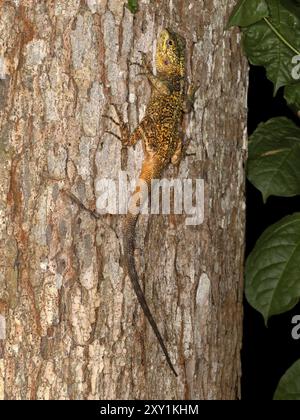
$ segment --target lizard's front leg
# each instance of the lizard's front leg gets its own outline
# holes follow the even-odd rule
[[[137,74],[141,76],[146,76],[152,88],[155,90],[165,94],[170,94],[170,90],[168,86],[167,81],[163,79],[158,76],[154,75],[153,70],[149,62],[145,53],[141,52],[142,56],[142,62],[141,64],[136,62],[130,64],[139,66],[142,70],[142,72]]]

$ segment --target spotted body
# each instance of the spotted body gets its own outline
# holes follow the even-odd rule
[[[156,58],[155,56],[157,75],[154,74],[144,58],[142,66],[150,83],[152,92],[144,117],[130,136],[127,124],[119,123],[121,134],[120,139],[124,147],[135,145],[138,140],[143,140],[144,158],[138,184],[143,181],[148,187],[148,194],[151,188],[151,181],[160,178],[164,170],[171,161],[175,165],[179,164],[182,152],[182,139],[180,133],[180,128],[183,112],[188,112],[191,108],[194,92],[190,88],[190,93],[186,95],[185,52],[185,42],[183,38],[170,30],[164,29],[160,34],[157,41]],[[128,212],[125,219],[123,244],[126,268],[134,289],[145,315],[150,323],[164,353],[167,361],[173,373],[177,376],[162,337],[155,322],[140,286],[134,260],[134,247],[135,229],[138,217],[136,210],[137,204],[141,205],[145,198],[142,194],[141,188],[137,186],[129,204]],[[118,111],[119,120],[122,115]]]

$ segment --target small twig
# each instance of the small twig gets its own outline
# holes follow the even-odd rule
[[[122,138],[120,136],[113,132],[109,130],[106,130],[105,133],[108,134],[112,135],[113,136],[119,140],[120,141],[122,141]]]
[[[120,123],[116,121],[113,117],[109,116],[110,115],[103,114],[102,116],[105,118],[109,119],[111,121],[118,126],[120,126]]]

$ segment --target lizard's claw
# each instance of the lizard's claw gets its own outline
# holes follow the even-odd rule
[[[69,197],[72,201],[78,205],[78,207],[87,212],[93,217],[96,219],[99,219],[100,217],[100,213],[99,215],[96,211],[89,208],[85,206],[85,204],[78,199],[71,191],[66,190],[62,190],[62,193]]]
[[[107,130],[105,132],[112,135],[122,142],[122,147],[126,148],[128,143],[129,135],[129,128],[127,123],[124,123],[122,114],[121,113],[117,106],[118,105],[112,104],[114,108],[117,115],[119,121],[117,121],[112,117],[108,115],[104,114],[103,113],[103,117],[108,119],[118,126],[120,131],[121,136],[111,131]]]
[[[119,140],[122,141],[122,138],[120,136],[113,132],[109,130],[105,130],[105,133],[109,134],[115,137]]]
[[[132,66],[137,66],[143,68],[145,67],[140,63],[136,62],[133,62],[129,61],[129,65]]]
[[[153,72],[150,64],[146,53],[140,51],[140,52],[142,56],[142,64],[144,68],[145,69],[147,74],[152,74]]]
[[[192,84],[190,84],[187,91],[183,107],[183,111],[184,113],[188,113],[195,110],[194,109],[195,95],[197,91],[200,87],[200,85],[195,86]]]
[[[135,65],[139,67],[143,70],[143,72],[138,74],[138,76],[140,75],[147,76],[153,73],[152,72],[151,66],[148,61],[147,55],[145,52],[141,51],[138,52],[142,55],[142,61],[141,63],[135,62],[129,62],[130,65]]]
[[[139,73],[137,73],[137,76],[146,76],[146,77],[150,74],[147,72],[148,73],[143,72]]]
[[[120,126],[120,123],[118,122],[112,117],[108,115],[104,114],[102,114],[102,117],[105,118],[109,119],[111,121],[118,126]]]
[[[191,156],[196,154],[188,154],[187,151],[192,139],[190,138],[185,138],[187,139],[183,142],[182,151],[182,156],[183,160],[186,156]]]
[[[195,100],[195,95],[199,88],[200,88],[200,84],[195,86],[194,84],[190,84],[188,88],[187,95],[193,103]]]
[[[144,51],[139,50],[139,54],[140,53],[142,57],[142,61],[143,65],[147,65],[148,64],[147,55]]]

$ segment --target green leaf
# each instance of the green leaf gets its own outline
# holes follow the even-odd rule
[[[282,377],[275,392],[273,400],[300,400],[300,360],[298,360],[290,367]]]
[[[228,27],[237,26],[245,27],[253,24],[258,21],[260,21],[263,17],[267,17],[269,14],[268,6],[265,0],[241,0],[237,4],[232,13],[228,23]]]
[[[298,0],[281,0],[281,3],[283,7],[287,8],[290,12],[294,14],[300,19],[300,1]]]
[[[285,87],[284,95],[287,102],[290,107],[298,114],[298,115],[300,119],[300,83],[298,83],[293,85],[289,85]]]
[[[248,179],[255,187],[261,191],[265,202],[270,195],[289,197],[300,194],[300,129],[290,120],[284,117],[279,117],[271,119],[265,123],[261,123],[255,131],[250,137],[249,142],[248,175]]]
[[[267,77],[273,82],[275,94],[280,87],[296,82],[292,76],[292,72],[294,65],[292,62],[294,56],[300,54],[300,21],[297,17],[284,7],[281,4],[278,0],[267,0],[270,13],[270,17],[266,18],[248,27],[243,29],[244,35],[243,41],[245,50],[249,60],[254,65],[265,66],[267,73]]]
[[[266,230],[259,239],[247,260],[246,267],[246,297],[249,303],[262,314],[266,322],[273,315],[280,314],[291,309],[299,302],[300,294],[300,212],[293,215],[286,217]]]
[[[128,0],[127,5],[126,3],[126,7],[131,11],[131,13],[135,14],[138,10],[138,0]]]

